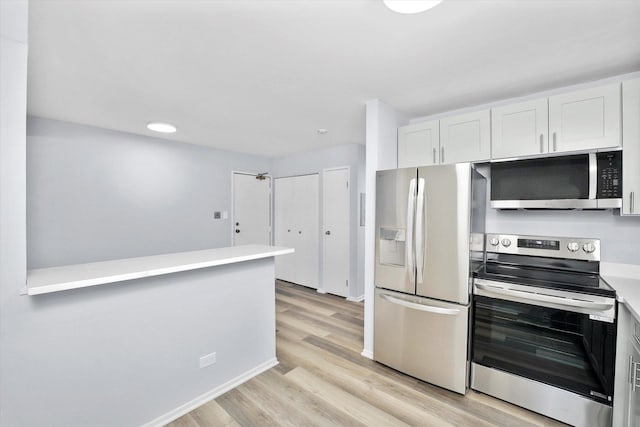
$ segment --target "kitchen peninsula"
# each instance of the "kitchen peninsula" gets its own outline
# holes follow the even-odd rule
[[[49,399],[55,401],[54,408],[63,408],[64,402],[73,398],[79,406],[96,408],[105,404],[104,399],[95,399],[96,390],[104,390],[109,406],[117,409],[112,416],[121,425],[161,426],[277,364],[275,348],[275,310],[274,257],[294,252],[288,248],[260,245],[248,245],[30,270],[27,277],[27,296],[17,297],[30,314],[7,331],[8,338],[19,344],[6,363],[33,372],[35,400]],[[89,410],[73,416],[75,425],[96,425]],[[64,385],[54,393],[47,392],[47,386],[57,381]],[[12,387],[20,387],[21,378],[10,376],[2,379],[11,382]],[[44,352],[47,358],[37,359]]]

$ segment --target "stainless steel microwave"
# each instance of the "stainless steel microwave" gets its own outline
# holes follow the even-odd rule
[[[611,151],[554,157],[507,161],[491,163],[491,207],[501,209],[597,209],[620,208],[622,204],[622,151]]]

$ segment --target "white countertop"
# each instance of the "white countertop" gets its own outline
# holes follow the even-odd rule
[[[624,303],[640,322],[640,265],[616,264],[602,262],[600,268],[600,273],[602,277],[616,292],[618,302]]]
[[[262,245],[238,246],[158,255],[55,267],[29,270],[27,276],[27,295],[36,295],[135,279],[241,262],[293,253],[294,249],[290,248]]]

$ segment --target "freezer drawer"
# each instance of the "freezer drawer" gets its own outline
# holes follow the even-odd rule
[[[425,381],[459,393],[464,395],[467,381],[467,352],[469,307],[389,291],[377,288],[375,292],[374,359],[379,362],[405,373]]]

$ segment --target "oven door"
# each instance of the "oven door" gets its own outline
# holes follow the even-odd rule
[[[473,360],[475,364],[495,369],[565,390],[606,405],[611,405],[613,395],[616,331],[614,298],[579,294],[485,280],[475,278],[474,285]]]

